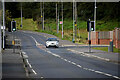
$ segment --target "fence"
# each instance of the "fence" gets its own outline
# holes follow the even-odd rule
[[[115,47],[120,49],[120,28],[115,28],[115,30],[113,32],[113,42],[115,46]]]
[[[96,45],[109,45],[110,41],[114,41],[113,42],[116,48],[120,48],[120,28],[115,28],[115,30],[111,31],[105,31],[95,32],[91,32],[91,44]],[[89,34],[88,33],[88,35],[89,35]]]

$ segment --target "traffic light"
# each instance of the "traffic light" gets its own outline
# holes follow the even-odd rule
[[[89,33],[90,22],[91,21],[87,21],[87,30]]]
[[[95,31],[95,21],[91,21],[91,31]]]
[[[12,31],[16,31],[16,21],[12,21],[11,24]]]

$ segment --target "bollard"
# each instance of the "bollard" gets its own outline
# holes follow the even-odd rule
[[[110,43],[108,47],[108,52],[113,52],[113,41],[110,41]]]

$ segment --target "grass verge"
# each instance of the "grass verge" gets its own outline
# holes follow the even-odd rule
[[[95,48],[91,48],[93,49],[100,50],[108,52],[108,47],[99,47]],[[116,53],[120,53],[120,50],[114,47],[113,48],[113,52]]]

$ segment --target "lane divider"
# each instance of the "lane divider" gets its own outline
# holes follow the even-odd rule
[[[47,51],[45,52],[49,53],[54,56],[62,60],[64,60],[64,61],[69,63],[75,65],[75,66],[85,70],[93,72],[104,75],[110,77],[115,78],[120,80],[120,77],[109,74],[104,72],[92,69],[81,66],[81,65],[74,62],[66,59],[67,58],[64,58],[57,54],[53,53],[47,49],[48,50],[44,49],[42,50]],[[31,36],[35,42],[36,43],[36,47],[38,43],[36,40],[36,39]],[[85,53],[82,52],[82,54],[86,56]],[[70,50],[69,48],[68,50]],[[73,51],[72,49],[71,51]],[[74,52],[75,52],[75,51],[74,50]],[[90,55],[89,54],[89,56],[90,56]]]

